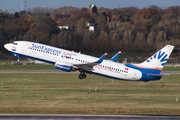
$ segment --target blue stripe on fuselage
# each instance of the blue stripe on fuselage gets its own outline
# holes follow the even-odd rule
[[[23,56],[34,59],[45,62],[53,64],[55,64],[55,62],[46,60],[39,58],[33,57],[26,55],[21,54],[14,52],[11,53],[16,54],[20,56]]]

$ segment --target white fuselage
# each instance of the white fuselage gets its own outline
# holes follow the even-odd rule
[[[61,62],[66,63],[73,66],[73,64],[81,64],[90,63],[98,60],[98,58],[87,55],[82,54],[75,52],[70,51],[63,49],[58,48],[42,44],[32,42],[20,41],[16,41],[17,44],[12,44],[14,43],[9,44],[6,47],[9,51],[15,54],[22,55],[27,57],[32,58],[43,61],[48,62],[54,64],[57,62]],[[118,63],[110,60],[103,60],[103,62],[95,66],[94,65],[92,70],[84,68],[85,72],[90,73],[96,74],[116,79],[125,80],[132,80],[136,81],[140,79],[142,77],[142,73],[138,70],[131,68],[127,67],[123,64]]]

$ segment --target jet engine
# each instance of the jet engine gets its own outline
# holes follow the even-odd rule
[[[55,68],[58,69],[69,72],[72,70],[72,66],[61,62],[56,62],[55,64]]]

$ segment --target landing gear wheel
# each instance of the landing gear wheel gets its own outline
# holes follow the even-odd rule
[[[79,79],[83,79],[83,75],[81,74],[79,74]]]
[[[83,75],[83,79],[87,78],[86,77],[86,74],[81,74]]]
[[[20,58],[19,56],[17,62],[20,62]]]
[[[82,74],[79,74],[79,79],[85,79],[86,78],[86,74],[82,73],[84,74],[80,73]]]

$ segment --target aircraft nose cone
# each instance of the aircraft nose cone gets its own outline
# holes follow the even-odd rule
[[[11,51],[12,47],[13,46],[9,43],[7,44],[5,44],[4,47],[5,48],[9,51]]]
[[[5,48],[7,49],[8,48],[8,44],[5,44],[4,47]]]

